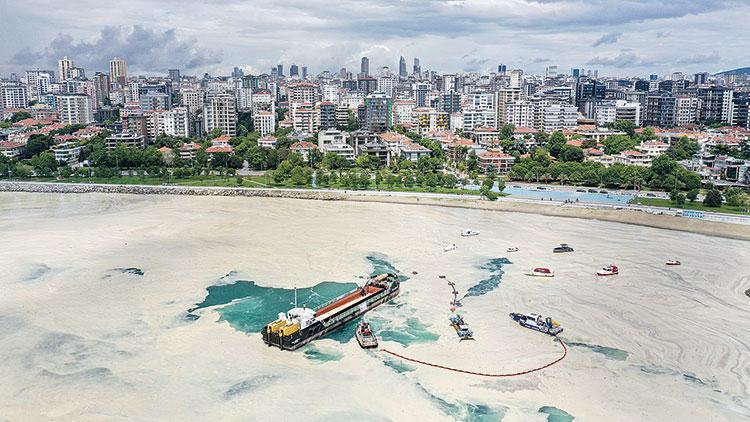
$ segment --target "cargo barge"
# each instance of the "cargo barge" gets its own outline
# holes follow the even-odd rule
[[[274,346],[284,350],[295,350],[312,341],[343,326],[347,323],[397,296],[400,291],[400,283],[396,274],[381,274],[371,277],[365,285],[334,299],[316,310],[304,307],[297,307],[295,299],[295,307],[286,313],[279,313],[279,318],[265,326],[262,330],[263,341],[269,346]]]

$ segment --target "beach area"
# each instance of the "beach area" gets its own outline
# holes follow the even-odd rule
[[[352,195],[316,200],[258,197],[0,192],[0,265],[5,270],[0,285],[0,414],[0,420],[316,420],[626,421],[703,420],[730,421],[750,419],[750,299],[745,293],[750,287],[750,226],[700,221],[625,210],[582,209],[509,202],[467,201],[439,198]],[[537,367],[559,358],[564,351],[555,338],[522,328],[507,317],[510,312],[537,312],[561,322],[568,353],[564,360],[541,371],[514,377],[492,378],[451,372],[405,361],[378,350],[363,351],[352,337],[353,325],[293,352],[266,347],[256,328],[289,308],[294,286],[302,290],[301,300],[314,304],[329,299],[378,271],[396,271],[403,279],[399,297],[367,314],[382,347],[408,357],[479,372],[506,373]],[[472,328],[476,341],[459,341],[450,323],[451,281],[460,293],[460,312]],[[554,278],[531,278],[523,273],[540,266],[555,270]],[[595,277],[596,270],[613,263],[622,271],[615,277]],[[569,242],[576,252],[553,255],[552,247]],[[459,236],[467,227],[481,233],[473,238]],[[680,258],[682,266],[664,266],[671,258]],[[451,242],[457,250],[442,251]]]

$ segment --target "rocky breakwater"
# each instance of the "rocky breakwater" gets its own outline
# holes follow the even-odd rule
[[[62,193],[109,193],[155,195],[184,195],[207,196],[234,196],[302,199],[315,200],[341,200],[346,198],[342,195],[332,192],[316,190],[290,189],[231,188],[223,187],[160,186],[138,185],[121,185],[61,183],[22,182],[4,181],[0,183],[0,192]]]

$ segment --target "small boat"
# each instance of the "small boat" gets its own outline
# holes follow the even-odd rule
[[[453,313],[449,318],[451,324],[456,331],[458,336],[461,339],[458,341],[469,340],[473,340],[473,333],[466,323],[460,315]]]
[[[470,237],[479,235],[479,232],[477,231],[472,230],[468,229],[466,229],[461,232],[461,236],[466,237]]]
[[[521,313],[509,313],[510,318],[519,323],[523,327],[538,331],[547,334],[555,336],[563,331],[563,329],[558,322],[549,317],[545,318],[538,314],[534,313],[523,314]]]
[[[363,348],[374,348],[378,346],[378,342],[376,337],[372,331],[370,326],[368,322],[362,321],[358,324],[356,330],[355,335],[359,344]]]
[[[525,273],[529,276],[540,277],[554,277],[554,272],[548,268],[538,267],[540,268],[535,268],[529,272]]]
[[[457,245],[454,243],[448,245],[444,248],[444,252],[448,252],[457,249]]]
[[[542,186],[537,186],[536,189],[539,190],[547,190],[547,188]]]
[[[567,244],[563,243],[553,249],[553,253],[565,253],[572,252],[575,250]]]
[[[608,191],[606,190],[600,190],[599,193],[602,194],[608,194]]]
[[[681,262],[679,260],[675,259],[670,259],[666,261],[666,265],[671,266],[677,266],[681,265]]]
[[[595,189],[588,189],[588,193],[597,193],[599,192]]]
[[[506,252],[518,252],[519,250],[519,248],[517,247],[510,247],[508,248],[507,248]]]
[[[611,276],[619,274],[619,270],[617,266],[613,265],[609,265],[609,266],[604,267],[595,274],[598,276]]]
[[[576,192],[582,193],[586,193],[586,190],[584,189],[576,189]]]

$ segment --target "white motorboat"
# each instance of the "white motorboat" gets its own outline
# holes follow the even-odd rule
[[[675,259],[670,259],[666,261],[666,265],[671,266],[677,266],[681,265],[681,262],[679,260]]]
[[[617,266],[613,265],[611,265],[604,267],[595,274],[598,276],[611,276],[619,274],[619,270]]]
[[[448,245],[444,248],[444,252],[449,252],[457,249],[457,245],[454,243]]]
[[[514,252],[518,252],[519,250],[519,248],[517,247],[508,247],[506,251],[510,253]]]
[[[540,277],[554,277],[554,272],[548,268],[540,267],[536,268],[535,268],[529,272],[525,274],[529,276]]]
[[[479,235],[479,232],[477,231],[472,230],[468,229],[466,229],[461,232],[461,236],[466,237],[470,237]]]

